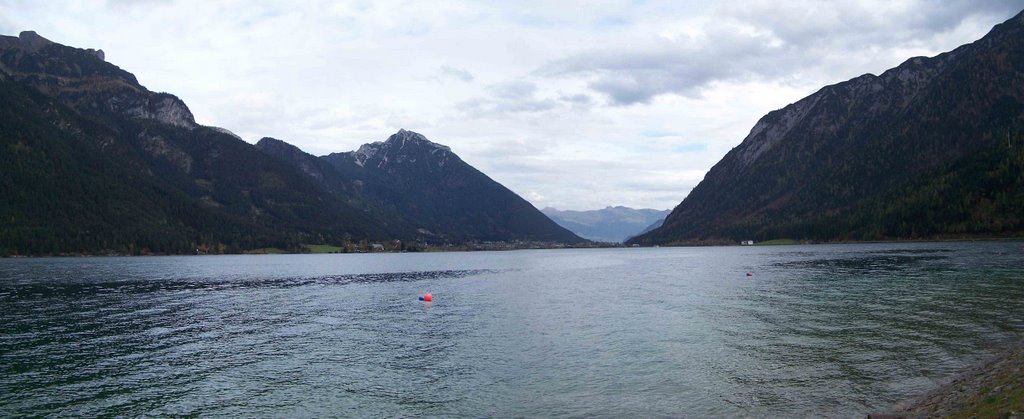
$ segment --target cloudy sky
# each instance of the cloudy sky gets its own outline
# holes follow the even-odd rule
[[[252,143],[265,136],[280,138],[316,155],[353,150],[365,142],[381,141],[402,127],[449,146],[466,161],[538,206],[581,210],[616,205],[668,209],[678,204],[724,154],[739,144],[760,117],[829,85],[866,73],[878,74],[913,56],[932,56],[980,38],[993,26],[1024,9],[1024,0],[888,1],[884,0],[794,1],[444,1],[178,1],[144,0],[72,1],[0,0],[0,33],[12,36],[26,29],[68,46],[104,49],[108,61],[130,71],[150,90],[174,93],[187,103],[200,123],[228,128]]]

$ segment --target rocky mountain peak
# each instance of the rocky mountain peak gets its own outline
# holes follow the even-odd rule
[[[19,34],[19,48],[27,53],[34,53],[47,46],[53,44],[53,42],[39,35],[33,31],[24,31]]]
[[[38,34],[34,31],[24,31],[19,34],[18,41],[18,48],[27,54],[33,54],[50,45],[56,44],[54,42],[47,39]],[[85,49],[85,51],[100,59],[105,61],[105,53],[100,49]]]
[[[411,131],[403,129],[405,128],[400,128],[398,132],[392,135],[392,138],[397,137],[403,139],[417,139],[426,140],[425,136],[421,134]]]
[[[421,134],[403,129],[400,129],[397,133],[390,136],[385,143],[398,146],[400,148],[410,143],[421,146],[426,146],[430,148],[440,149],[446,151],[450,151],[449,147],[429,141],[426,137]]]
[[[437,160],[437,164],[442,167],[446,164],[450,156],[454,155],[449,147],[429,141],[424,135],[401,128],[397,133],[393,134],[386,141],[364,144],[351,155],[358,166],[366,166],[370,160],[373,165],[380,168],[387,166],[392,162],[405,163],[411,163],[421,159],[428,160]]]
[[[372,143],[364,144],[352,154],[356,164],[363,167],[367,161],[377,155],[381,149],[384,143],[382,142],[376,142]]]
[[[262,137],[256,144],[257,148],[276,147],[280,147],[288,149],[296,149],[298,148],[284,141],[275,138],[269,137]]]

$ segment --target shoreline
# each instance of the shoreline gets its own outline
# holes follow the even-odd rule
[[[1024,339],[1019,338],[1009,342],[996,353],[977,363],[967,367],[936,388],[914,398],[897,403],[887,412],[873,413],[866,416],[870,419],[925,418],[943,417],[960,418],[1024,418]]]
[[[158,256],[203,256],[226,255],[256,255],[279,254],[295,255],[308,254],[348,254],[371,253],[437,253],[551,249],[634,248],[625,244],[603,243],[594,242],[590,244],[565,244],[550,246],[523,246],[473,247],[469,245],[462,245],[447,247],[431,247],[413,251],[401,252],[395,250],[354,252],[291,252],[280,248],[278,252],[262,251],[268,248],[252,249],[235,253],[154,253],[132,254],[113,252],[27,255],[21,254],[0,254],[0,259],[11,258],[111,257]],[[676,244],[635,246],[640,248],[675,247],[736,247],[822,245],[875,244],[941,243],[1024,241],[1024,236],[1009,236],[1007,237],[975,237],[953,238],[901,239],[874,241],[811,241],[796,243],[780,243],[744,245],[735,243],[727,244]]]

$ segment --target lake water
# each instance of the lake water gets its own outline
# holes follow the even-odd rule
[[[932,388],[961,368],[989,355],[1003,342],[1024,336],[1024,242],[984,242],[746,247],[560,250],[424,254],[290,255],[174,257],[0,259],[0,416],[25,415],[92,416],[126,415],[279,416],[823,416],[860,417]],[[419,294],[433,292],[433,303],[418,301]]]

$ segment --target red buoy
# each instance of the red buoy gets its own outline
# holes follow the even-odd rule
[[[423,301],[430,302],[432,301],[432,295],[431,293],[427,293],[423,295]]]

